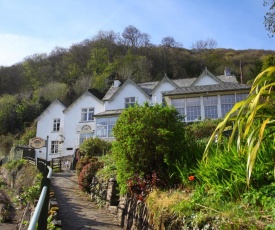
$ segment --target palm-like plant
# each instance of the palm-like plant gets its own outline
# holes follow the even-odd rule
[[[209,149],[212,144],[217,134],[218,136],[218,147],[222,139],[222,132],[227,128],[228,124],[233,124],[232,134],[231,135],[228,142],[228,148],[232,143],[233,141],[237,141],[238,150],[239,154],[247,154],[247,182],[249,186],[251,175],[258,151],[264,141],[269,141],[274,142],[275,140],[275,99],[275,66],[272,66],[260,73],[255,79],[252,85],[250,93],[247,99],[235,104],[231,111],[226,115],[223,121],[219,123],[216,129],[212,135],[206,147],[204,154],[204,159],[207,159]]]

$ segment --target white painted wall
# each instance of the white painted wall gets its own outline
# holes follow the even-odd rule
[[[159,103],[157,104],[162,104],[162,92],[174,90],[175,88],[175,86],[169,82],[165,81],[163,82],[162,82],[156,87],[152,93],[152,103],[154,104]]]
[[[63,111],[65,107],[60,101],[56,100],[52,102],[52,104],[38,117],[37,122],[37,126],[36,137],[41,137],[41,138],[46,140],[48,135],[49,138],[48,143],[48,160],[51,160],[51,158],[59,157],[59,154],[52,155],[50,154],[51,146],[51,141],[59,140],[58,139],[62,132],[64,125],[64,116]],[[46,159],[46,147],[40,149],[36,149],[36,157],[44,159]],[[53,131],[53,122],[55,118],[60,118],[60,130],[56,132]]]
[[[116,93],[113,97],[112,99],[107,102],[105,102],[105,110],[109,110],[124,109],[125,107],[125,103],[124,105],[125,99],[125,98],[130,97],[134,97],[136,98],[136,102],[141,105],[145,103],[143,102],[149,101],[150,103],[150,98],[145,95],[137,86],[130,83],[126,83],[128,84],[122,86],[122,88],[118,91]]]
[[[218,84],[220,83],[218,82],[214,79],[213,78],[213,77],[206,75],[202,77],[198,79],[198,80],[195,84],[195,86],[209,85],[213,85]]]
[[[79,98],[69,107],[64,111],[65,118],[64,123],[64,138],[65,136],[64,142],[62,146],[62,155],[64,156],[69,155],[73,155],[75,149],[79,147],[79,141],[80,133],[83,127],[83,126],[87,125],[91,127],[92,130],[95,130],[95,121],[83,122],[81,120],[81,112],[82,108],[89,108],[93,107],[94,109],[94,113],[96,114],[104,111],[104,107],[103,102],[98,99],[94,96],[88,92],[86,92]]]

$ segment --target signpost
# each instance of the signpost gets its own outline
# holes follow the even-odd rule
[[[39,148],[45,147],[46,143],[46,140],[43,139],[39,137],[35,137],[29,140],[29,146],[30,146],[36,149],[41,149]]]
[[[29,140],[29,146],[30,146],[36,149],[39,149],[43,147],[46,147],[46,163],[48,160],[48,141],[49,137],[48,135],[46,140],[41,138],[42,137],[35,137]]]

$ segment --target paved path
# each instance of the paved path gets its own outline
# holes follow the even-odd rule
[[[88,229],[93,230],[122,230],[115,221],[115,219],[111,216],[103,209],[98,208],[95,203],[91,201],[88,195],[81,192],[78,187],[77,178],[75,171],[70,171],[68,170],[61,173],[53,173],[52,178],[52,187],[54,191],[58,204],[59,210],[59,218],[61,219],[62,229],[65,230],[84,230]]]

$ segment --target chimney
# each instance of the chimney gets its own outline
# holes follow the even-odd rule
[[[117,72],[115,75],[115,78],[113,82],[113,86],[115,87],[119,87],[121,83],[119,80],[119,75]]]
[[[115,87],[119,87],[121,83],[118,79],[115,79],[113,83],[114,88]]]
[[[226,67],[225,67],[224,71],[224,75],[227,76],[231,76],[231,72],[230,68]]]

